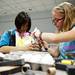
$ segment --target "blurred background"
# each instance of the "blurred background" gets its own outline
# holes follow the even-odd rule
[[[67,1],[72,3],[75,4],[75,0],[0,0],[0,33],[4,33],[3,32],[14,27],[14,21],[16,16],[20,11],[24,11],[28,12],[31,17],[32,21],[32,26],[30,31],[33,31],[35,27],[39,28],[41,30],[39,31],[46,32],[54,32],[56,28],[54,26],[52,23],[51,18],[51,11],[53,7],[62,2]]]

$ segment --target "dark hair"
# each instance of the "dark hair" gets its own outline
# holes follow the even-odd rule
[[[23,11],[21,12],[16,16],[15,21],[15,25],[17,29],[21,29],[21,27],[22,25],[27,23],[28,21],[28,27],[27,32],[30,30],[31,26],[31,19],[27,13]]]

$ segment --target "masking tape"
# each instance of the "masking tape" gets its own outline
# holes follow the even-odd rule
[[[61,60],[61,63],[64,64],[69,65],[73,65],[74,61],[72,60]]]
[[[56,68],[54,67],[49,67],[47,71],[47,74],[50,75],[55,75],[56,73]]]

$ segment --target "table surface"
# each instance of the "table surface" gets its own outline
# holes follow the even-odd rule
[[[27,57],[30,57],[29,59],[26,60],[29,61],[31,60],[32,63],[33,61],[35,62],[38,61],[39,62],[40,60],[43,60],[40,63],[44,64],[44,65],[42,65],[43,66],[43,68],[46,68],[47,64],[52,65],[54,62],[53,58],[47,52],[36,52],[35,51],[33,52],[31,51],[31,52],[25,52],[23,57],[26,57],[27,58]],[[23,52],[19,52],[18,54],[17,52],[10,53],[10,55],[7,55],[8,59],[10,57],[10,58],[19,58],[19,56],[21,56],[21,54],[23,54]],[[5,66],[5,67],[3,66],[3,68],[2,67],[0,67],[0,73],[1,71],[10,70],[16,67],[13,66],[11,67],[11,66],[8,67],[8,66],[7,67]],[[65,71],[61,71],[61,70],[56,70],[56,75],[60,75],[63,74],[63,75],[67,75],[67,73]],[[33,71],[35,75],[47,75],[46,72],[42,72],[42,71]],[[24,75],[22,72],[19,72],[11,75]],[[32,58],[36,57],[37,59],[36,61],[34,61],[34,59],[33,60],[31,60]],[[50,64],[51,63],[51,61],[53,61],[52,64]],[[18,56],[16,56],[17,54]],[[44,61],[45,63],[43,63]],[[44,65],[46,65],[45,67]],[[31,58],[32,55],[32,58]],[[52,60],[49,60],[52,59]],[[26,53],[26,54],[25,54]],[[13,56],[12,56],[13,55]],[[29,56],[30,55],[30,56]],[[39,55],[39,56],[38,56]],[[49,58],[49,59],[48,59]],[[48,59],[48,60],[47,59]],[[49,62],[50,62],[50,63]],[[35,67],[35,66],[34,66]]]
[[[19,66],[0,66],[0,72],[11,70],[17,68]]]
[[[12,51],[14,52],[10,52],[10,53],[5,55],[4,59],[14,60],[15,58],[15,60],[20,59],[24,59],[25,62],[27,62],[39,64],[52,65],[54,65],[55,62],[52,56],[47,52],[33,51],[24,51],[26,52],[22,51]]]
[[[18,66],[2,66],[4,67],[0,67],[0,72],[3,71],[7,71],[7,70],[11,71],[9,70],[14,69]],[[42,71],[35,71],[29,70],[36,75],[47,75],[47,73]],[[67,75],[67,72],[65,71],[60,70],[56,70],[56,75],[62,75],[60,74]],[[13,75],[24,75],[24,72],[17,72],[19,73],[10,74]]]
[[[65,75],[68,75],[66,71],[56,70],[56,74],[54,75],[63,75],[61,74]],[[47,73],[46,72],[38,71],[34,71],[32,72],[36,75],[47,75]],[[21,72],[17,73],[11,75],[25,75]]]

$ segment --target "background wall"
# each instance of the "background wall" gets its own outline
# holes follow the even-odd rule
[[[50,16],[50,11],[43,11],[41,12],[37,12],[29,14],[31,18],[32,22],[31,31],[34,30],[35,27],[39,28],[42,32],[43,31],[49,32],[54,30],[51,28],[55,28],[54,27],[52,24]],[[2,32],[9,29],[14,27],[14,23],[15,17],[16,15],[14,13],[13,15],[9,15],[1,16],[0,19],[0,31],[2,31]]]
[[[43,33],[43,31],[46,32],[54,32],[56,29],[52,23],[51,18],[51,10],[49,11],[43,11],[39,12],[29,13],[31,17],[32,21],[32,26],[30,31],[33,31],[35,27],[39,28]],[[7,30],[15,27],[14,24],[15,16],[18,14],[12,14],[10,15],[0,15],[0,32],[3,32]],[[53,6],[53,7],[62,2],[67,1],[71,2],[71,3],[75,4],[75,1],[73,0],[55,0],[55,3],[51,5]]]

